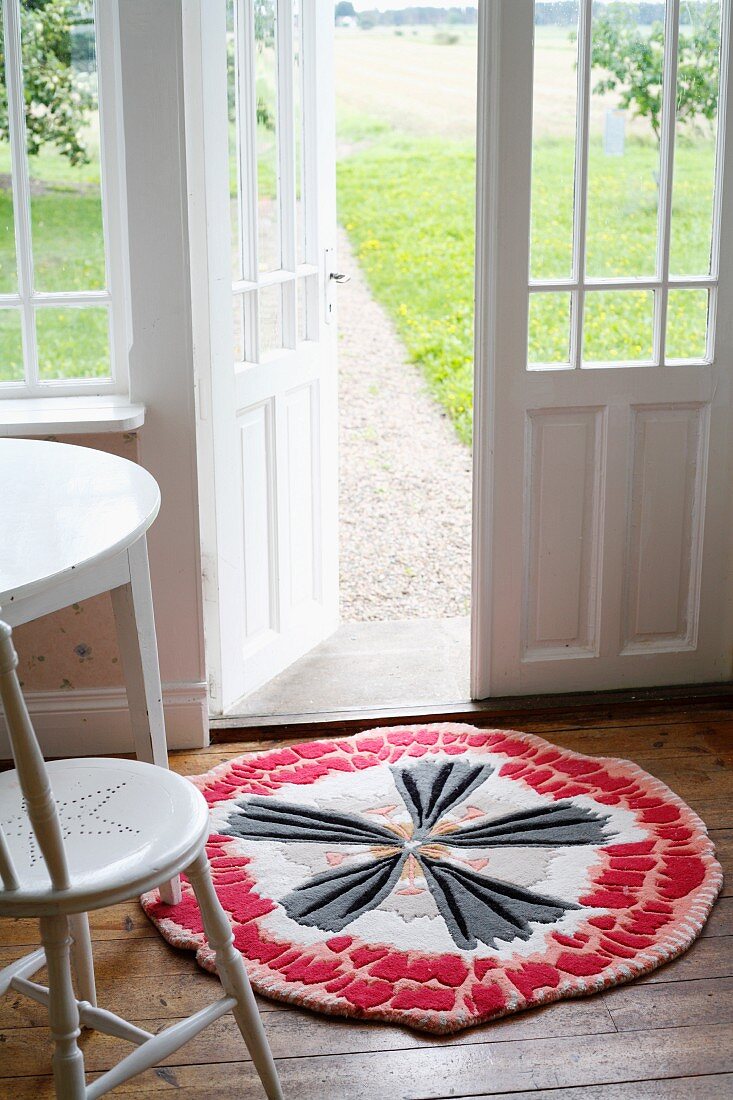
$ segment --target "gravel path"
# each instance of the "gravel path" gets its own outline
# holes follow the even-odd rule
[[[469,449],[459,441],[449,421],[428,393],[419,370],[410,362],[388,316],[372,297],[343,230],[339,239],[339,267],[353,276],[350,282],[339,289],[340,526],[341,613],[343,621],[355,621],[453,617],[468,614],[470,597],[471,461]]]

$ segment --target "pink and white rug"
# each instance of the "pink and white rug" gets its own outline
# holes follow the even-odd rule
[[[528,734],[443,724],[379,729],[349,739],[314,742],[236,758],[192,780],[210,803],[212,831],[209,850],[217,894],[229,915],[254,988],[263,994],[326,1013],[400,1023],[443,1034],[557,999],[590,993],[644,974],[682,953],[699,934],[723,881],[704,823],[661,782],[628,761],[581,756]],[[161,903],[156,890],[142,897],[143,908],[169,943],[195,951],[203,968],[215,968],[193,896],[185,881],[183,902],[173,907]]]

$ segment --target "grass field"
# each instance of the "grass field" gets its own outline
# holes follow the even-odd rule
[[[374,294],[390,314],[413,359],[421,365],[438,400],[451,414],[463,439],[470,437],[471,413],[473,298],[474,150],[470,143],[449,143],[437,138],[391,138],[375,142],[370,148],[339,163],[339,211]]]
[[[33,237],[35,290],[43,292],[102,289],[105,285],[105,263],[99,185],[98,142],[94,130],[89,135],[91,164],[73,168],[61,155],[45,150],[30,159],[31,193],[31,225]],[[107,311],[103,308],[62,309],[44,307],[36,312],[36,336],[38,348],[40,377],[45,380],[61,378],[96,377],[109,375],[109,344]],[[0,143],[0,293],[17,292],[13,201],[10,186],[10,151],[7,143]],[[20,316],[17,310],[0,310],[0,381],[23,379],[23,364]]]
[[[436,41],[434,29],[405,30],[399,35],[391,31],[337,31],[335,50],[339,161],[338,174],[339,216],[353,241],[373,292],[391,315],[413,360],[421,366],[437,399],[451,416],[462,439],[469,440],[471,427],[476,29],[459,29],[459,40],[449,45]],[[592,96],[588,262],[591,275],[653,274],[656,242],[658,153],[643,123],[629,122],[624,156],[606,157],[602,147],[603,119],[613,100]],[[573,197],[574,53],[565,28],[537,29],[533,211],[531,237],[533,276],[562,277],[570,272]],[[97,135],[90,127],[91,165],[75,169],[53,151],[31,158],[33,235],[36,290],[90,290],[104,285]],[[708,267],[713,169],[713,140],[699,137],[677,143],[671,270],[679,274],[702,274]],[[103,376],[109,369],[106,312],[100,309],[60,310],[43,308],[36,313],[41,377]],[[585,355],[588,360],[647,359],[650,355],[652,297],[647,293],[588,294]],[[530,318],[530,359],[562,363],[568,354],[568,295],[533,295]],[[705,292],[683,291],[671,296],[668,342],[673,355],[699,355],[704,349],[707,302]],[[0,293],[16,289],[9,149],[0,142]],[[258,167],[263,200],[260,248],[270,266],[276,265],[271,196],[275,189],[275,136],[260,125]],[[22,377],[20,318],[16,309],[0,310],[0,380]]]
[[[389,312],[413,360],[423,369],[433,394],[450,415],[461,438],[468,442],[471,433],[474,218],[474,109],[475,35],[467,33],[458,45],[437,46],[426,36],[407,39],[384,33],[350,31],[337,36],[336,50],[340,161],[338,167],[339,216],[353,242],[373,293]],[[624,156],[605,156],[602,139],[605,111],[615,101],[592,96],[587,255],[590,276],[654,275],[658,216],[658,149],[643,121],[628,124]],[[566,30],[539,27],[537,35],[531,265],[533,278],[559,278],[571,274],[574,142],[574,55]],[[677,149],[671,251],[672,272],[678,274],[705,274],[709,263],[714,148],[711,136],[699,135],[679,138]],[[589,293],[586,300],[584,356],[587,361],[644,361],[652,357],[653,294],[644,292]],[[568,358],[570,299],[566,294],[540,294],[531,298],[529,345],[531,362],[562,363]],[[668,343],[670,357],[702,356],[705,350],[707,293],[681,290],[670,296]],[[371,86],[365,78],[373,66]]]

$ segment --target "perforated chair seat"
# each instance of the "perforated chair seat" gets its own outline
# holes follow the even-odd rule
[[[27,815],[16,770],[0,774],[0,821],[19,880],[19,890],[0,892],[0,915],[12,916],[57,914],[104,907],[159,885],[195,856],[208,832],[208,815],[205,801],[194,785],[172,772],[138,761],[88,758],[47,763],[47,770],[58,810],[68,862],[71,885],[67,891],[52,891],[49,875]]]
[[[0,995],[11,990],[47,1007],[53,1043],[52,1064],[57,1100],[95,1100],[162,1061],[207,1027],[231,1011],[270,1100],[284,1100],[276,1068],[241,954],[235,948],[231,923],[216,894],[207,857],[208,811],[204,797],[191,783],[161,767],[137,761],[87,758],[58,761],[47,765],[37,740],[17,676],[18,660],[9,626],[0,620],[0,696],[16,770],[0,775],[0,916],[38,917],[42,947],[0,968]],[[224,994],[216,1001],[154,1034],[97,1005],[93,952],[87,913],[168,883],[184,871],[199,908],[203,926]],[[83,1026],[131,1043],[134,1049],[87,1085],[83,1051],[77,1042]],[[46,987],[31,979],[44,965],[48,974]],[[72,979],[72,958],[78,987]]]

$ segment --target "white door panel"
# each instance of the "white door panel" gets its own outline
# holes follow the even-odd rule
[[[196,331],[199,386],[200,459],[208,658],[214,711],[223,712],[335,630],[338,619],[337,558],[337,457],[335,323],[326,310],[327,261],[335,238],[335,163],[333,137],[331,44],[332,11],[317,0],[213,0],[187,0],[187,106],[192,218],[192,278],[195,297],[205,296],[208,308],[198,312]]]
[[[730,553],[731,402],[733,283],[733,136],[729,113],[729,5],[724,2],[717,172],[712,259],[709,272],[670,275],[674,130],[663,117],[656,272],[632,277],[590,277],[586,271],[589,98],[590,0],[580,2],[573,264],[566,278],[530,279],[529,248],[532,186],[533,6],[531,0],[488,0],[482,8],[477,255],[477,390],[476,397],[473,676],[473,696],[598,689],[719,680],[731,676]],[[650,345],[643,364],[586,362],[583,323],[604,294],[650,294]],[[692,352],[686,362],[665,354],[669,295],[685,289],[709,293],[707,353]],[[567,362],[528,365],[529,302],[541,294],[566,296],[568,304]],[[680,4],[668,0],[665,111],[671,113]]]

